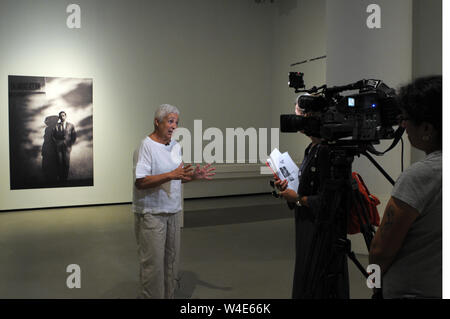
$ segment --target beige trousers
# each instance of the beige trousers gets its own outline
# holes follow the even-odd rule
[[[147,214],[135,214],[135,231],[138,248],[138,255],[140,263],[140,277],[141,289],[138,298],[167,299],[173,299],[177,280],[180,244],[180,222],[179,213],[171,214],[164,213],[158,214]]]

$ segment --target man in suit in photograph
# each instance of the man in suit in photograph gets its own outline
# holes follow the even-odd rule
[[[59,121],[56,125],[52,132],[52,138],[56,146],[57,160],[58,169],[57,170],[58,180],[63,182],[67,180],[69,171],[70,161],[70,154],[72,147],[76,140],[76,133],[74,125],[66,121],[67,116],[65,112],[61,111],[59,114]]]

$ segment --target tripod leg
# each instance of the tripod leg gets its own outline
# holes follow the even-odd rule
[[[362,265],[357,259],[353,251],[349,251],[351,252],[347,252],[348,257],[350,258],[355,265],[366,278],[369,276],[367,272]]]

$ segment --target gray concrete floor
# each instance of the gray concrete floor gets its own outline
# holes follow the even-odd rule
[[[136,298],[138,286],[138,266],[134,230],[134,221],[129,204],[91,207],[40,210],[0,213],[0,299],[16,298]],[[294,258],[294,229],[292,212],[278,202],[245,204],[240,204],[235,207],[226,208],[226,203],[219,208],[201,207],[199,200],[185,201],[184,227],[181,234],[180,285],[175,297],[183,299],[253,298],[290,299]],[[351,298],[370,298],[371,293],[365,284],[365,280],[353,264],[349,262]],[[70,274],[65,271],[69,264],[78,264],[81,269],[81,288],[68,289],[65,282]],[[367,266],[367,255],[357,255],[363,265]]]

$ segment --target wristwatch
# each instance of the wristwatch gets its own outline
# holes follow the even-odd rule
[[[296,206],[300,207],[304,205],[301,204],[301,198],[299,195],[295,203],[296,205]]]

